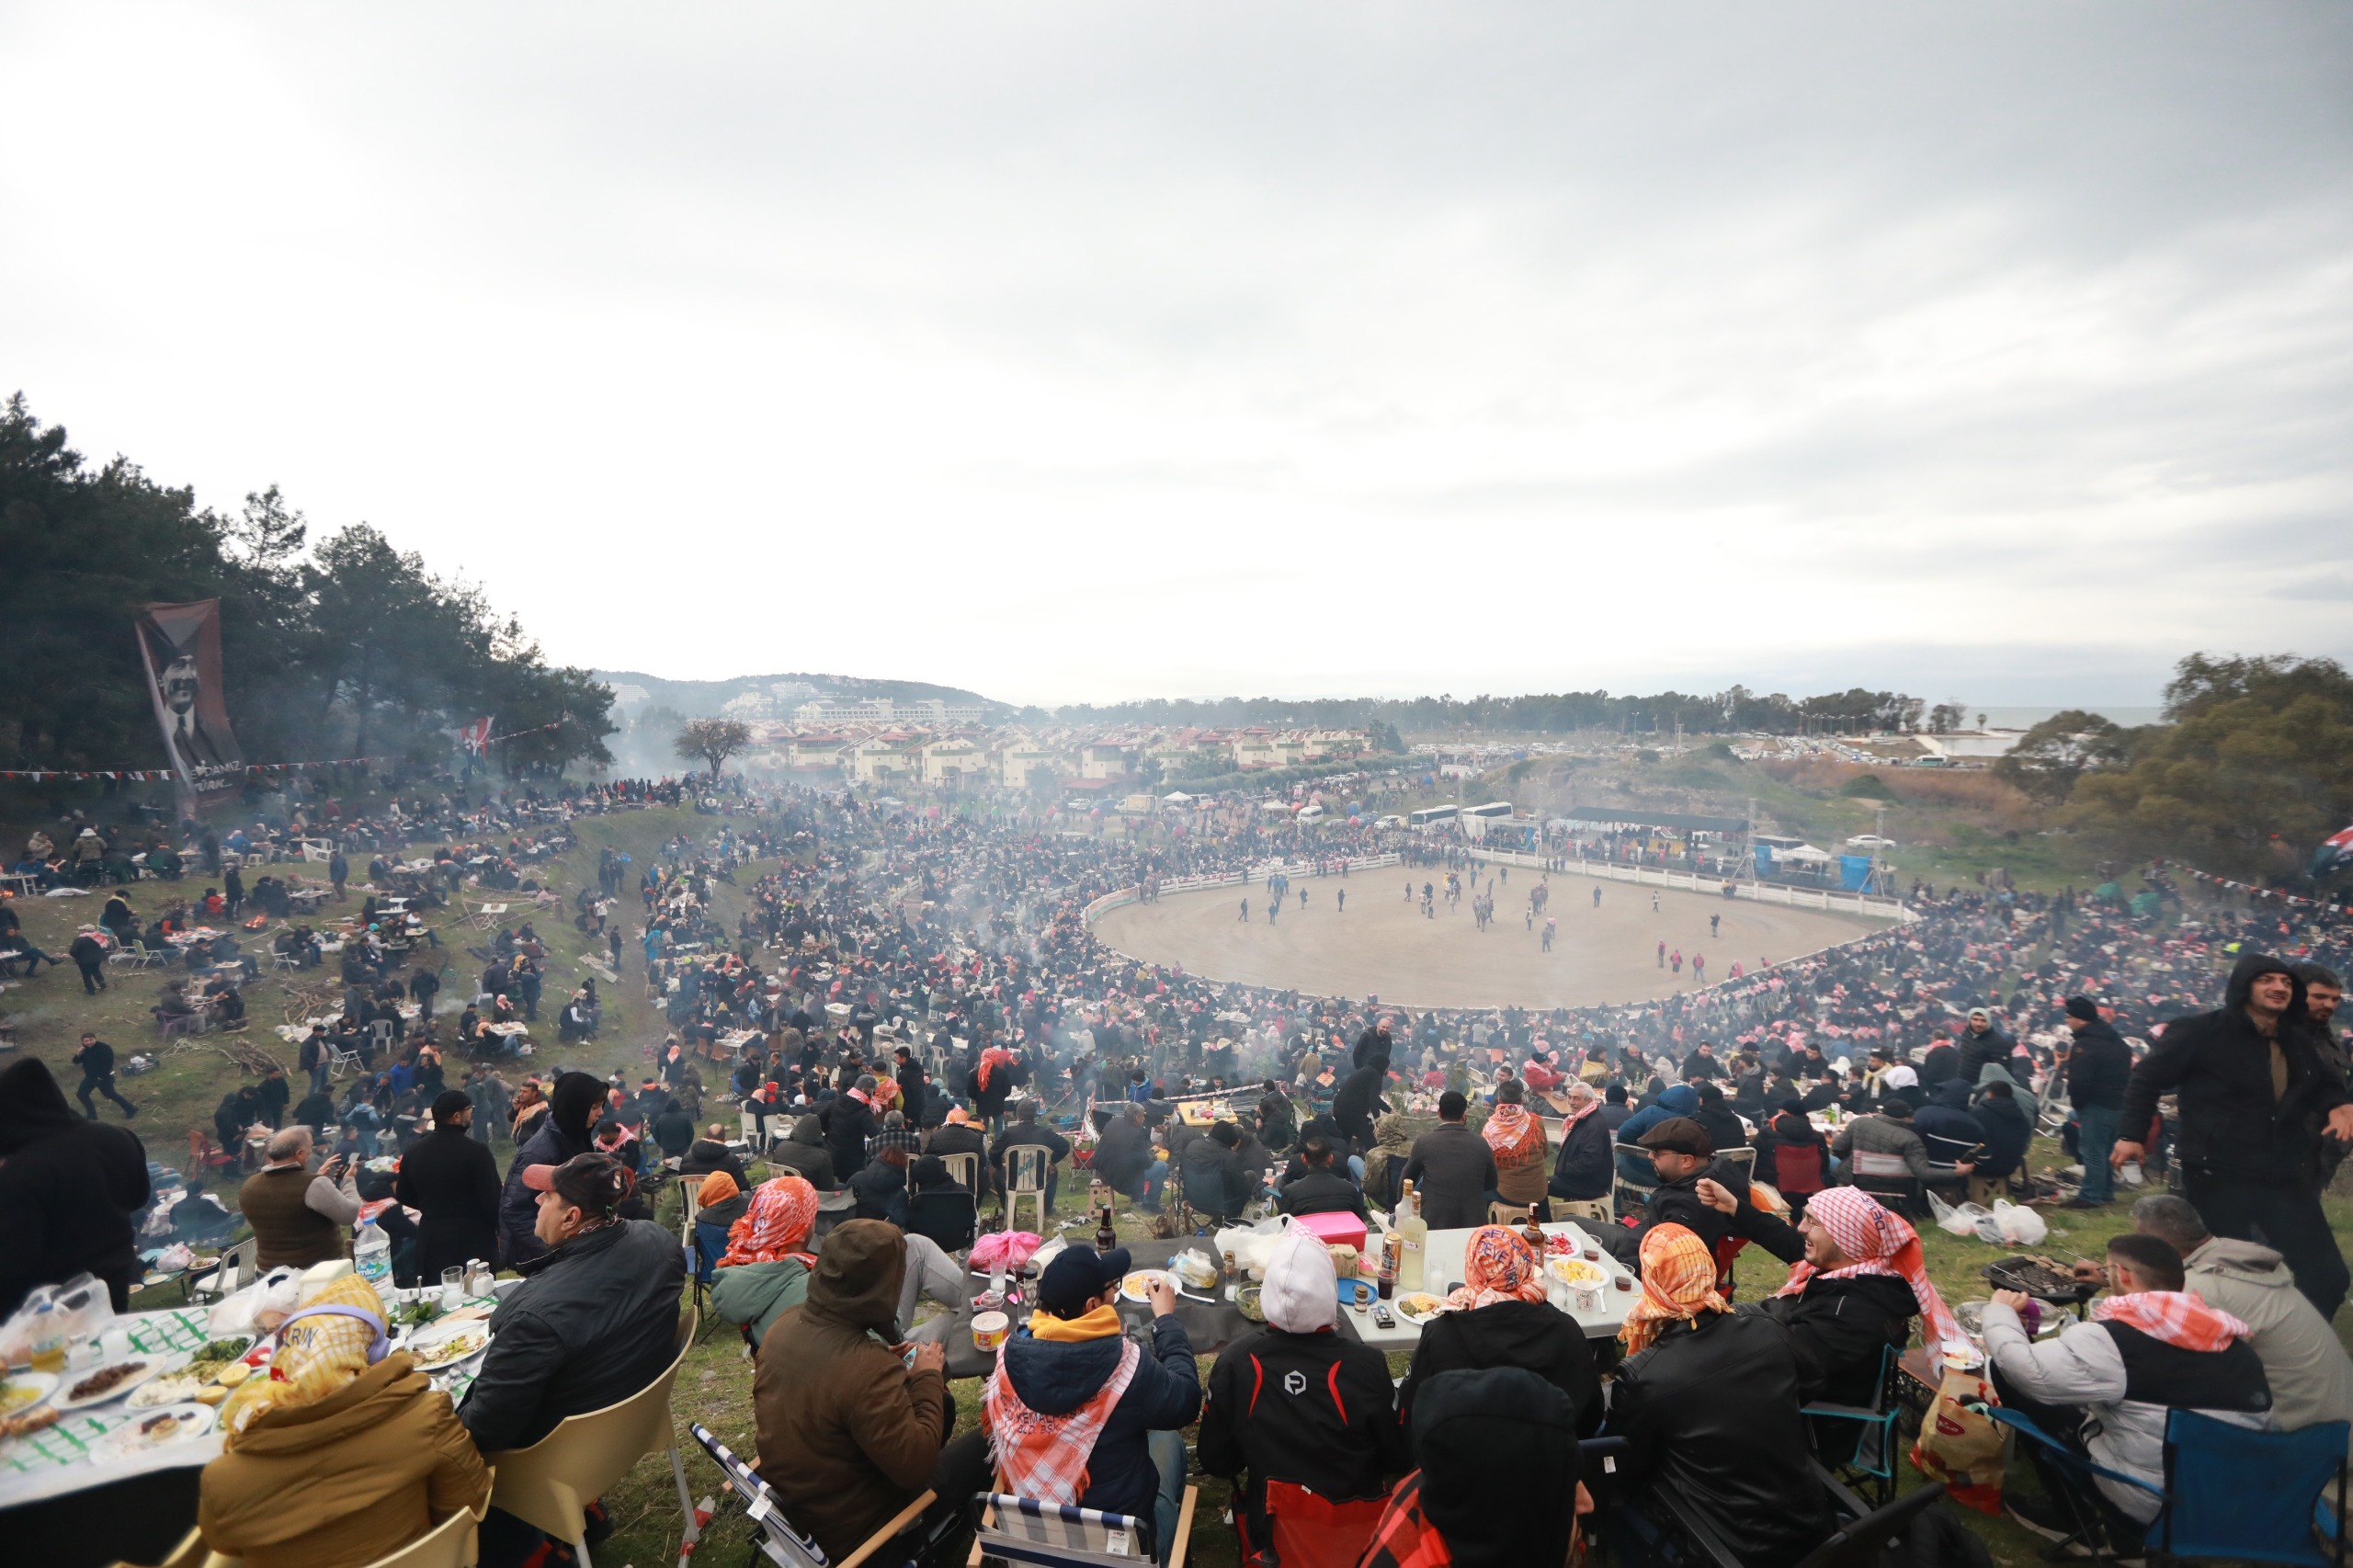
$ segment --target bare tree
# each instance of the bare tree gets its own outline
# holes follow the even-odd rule
[[[674,742],[676,754],[682,758],[699,758],[709,761],[712,777],[716,778],[725,759],[746,749],[752,738],[747,725],[739,721],[699,717],[687,722],[678,733]]]

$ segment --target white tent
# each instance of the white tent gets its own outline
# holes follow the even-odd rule
[[[1188,804],[1196,798],[1182,791],[1172,791],[1160,798],[1163,804]]]
[[[1792,848],[1774,850],[1774,858],[1776,864],[1785,862],[1806,865],[1827,865],[1834,858],[1828,853],[1810,845],[1802,845]]]

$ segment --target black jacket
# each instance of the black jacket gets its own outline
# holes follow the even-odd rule
[[[2003,1099],[1990,1096],[1978,1103],[1973,1112],[1984,1129],[1984,1143],[1974,1175],[1989,1180],[2012,1174],[2023,1164],[2032,1135],[2024,1109],[2015,1098]]]
[[[1388,1070],[1388,1058],[1378,1056],[1351,1073],[1340,1085],[1331,1108],[1331,1118],[1344,1136],[1351,1140],[1358,1151],[1370,1147],[1373,1141],[1372,1119],[1385,1108],[1381,1093]]]
[[[676,1354],[678,1306],[685,1271],[678,1238],[649,1221],[617,1221],[517,1266],[526,1279],[499,1304],[488,1324],[494,1340],[458,1415],[485,1453],[532,1444],[545,1436],[565,1416],[603,1408],[643,1389],[664,1371]]]
[[[866,1141],[881,1131],[881,1124],[868,1106],[845,1095],[835,1099],[822,1117],[825,1128],[827,1147],[836,1176],[846,1179],[856,1175],[867,1164]]]
[[[837,1184],[831,1155],[823,1145],[814,1115],[806,1115],[797,1120],[790,1137],[771,1146],[767,1158],[772,1169],[794,1171],[821,1191],[836,1189]],[[686,1164],[690,1171],[696,1161],[691,1153]]]
[[[1199,1457],[1203,1471],[1229,1479],[1249,1472],[1238,1522],[1252,1544],[1266,1542],[1265,1484],[1273,1479],[1306,1486],[1326,1500],[1344,1501],[1379,1496],[1385,1478],[1406,1469],[1405,1444],[1383,1353],[1331,1331],[1299,1335],[1270,1327],[1239,1341],[1219,1356],[1208,1381],[1199,1431]]]
[[[500,1263],[516,1267],[524,1260],[540,1256],[546,1250],[534,1234],[538,1193],[523,1185],[523,1173],[529,1165],[558,1165],[590,1149],[590,1130],[605,1106],[605,1084],[584,1073],[561,1074],[551,1090],[550,1110],[518,1148],[509,1166],[499,1203]]]
[[[1149,1129],[1120,1113],[1104,1126],[1094,1154],[1092,1168],[1114,1190],[1132,1196],[1141,1194],[1142,1179],[1154,1157]],[[938,1134],[934,1135],[934,1152],[938,1152]]]
[[[151,1198],[143,1144],[119,1125],[89,1120],[71,1108],[44,1062],[25,1058],[0,1071],[0,1318],[13,1312],[36,1285],[62,1283],[85,1270],[108,1282],[115,1311],[124,1312],[138,1266],[130,1216]]]
[[[1996,1027],[1990,1027],[1981,1035],[1963,1029],[1958,1044],[1958,1075],[1972,1088],[1976,1086],[1982,1068],[1988,1064],[1998,1064],[2007,1068],[2016,1048],[2016,1040]]]
[[[2094,1020],[2075,1034],[2066,1065],[2066,1088],[2071,1104],[2078,1109],[2088,1107],[2118,1108],[2121,1106],[2132,1067],[2130,1046],[2106,1020]]]
[[[697,1126],[693,1117],[674,1100],[665,1110],[654,1119],[650,1131],[653,1138],[665,1157],[683,1157],[697,1139]]]
[[[1353,1181],[1331,1169],[1312,1169],[1284,1185],[1279,1194],[1277,1207],[1283,1214],[1302,1215],[1323,1212],[1349,1212],[1369,1220],[1363,1195]]]
[[[2295,980],[2292,1001],[2278,1025],[2278,1040],[2288,1065],[2288,1091],[2275,1101],[2271,1088],[2268,1042],[2244,1010],[2254,979],[2264,972],[2293,972],[2283,963],[2264,954],[2242,957],[2232,974],[2222,1010],[2176,1020],[2131,1074],[2121,1109],[2120,1136],[2135,1140],[2144,1137],[2163,1094],[2178,1093],[2178,1155],[2185,1167],[2231,1178],[2273,1184],[2315,1181],[2320,1143],[2316,1119],[2349,1098],[2346,1085],[2324,1065],[2305,1011],[2303,983]]]
[[[1512,1301],[1439,1315],[1426,1324],[1397,1399],[1401,1424],[1411,1431],[1414,1399],[1432,1377],[1446,1372],[1513,1366],[1530,1370],[1566,1394],[1575,1406],[1578,1435],[1589,1437],[1600,1424],[1603,1413],[1599,1381],[1588,1344],[1575,1321],[1545,1303]],[[1425,1290],[1441,1295],[1449,1281],[1425,1280]]]
[[[1738,1116],[1722,1103],[1711,1105],[1702,1102],[1690,1115],[1708,1133],[1717,1152],[1748,1146],[1749,1137]]]
[[[1898,1276],[1861,1275],[1840,1278],[1812,1278],[1798,1295],[1768,1297],[1736,1310],[1769,1315],[1788,1328],[1797,1355],[1803,1399],[1858,1406],[1872,1404],[1886,1349],[1900,1351],[1908,1341],[1912,1318],[1920,1311],[1909,1283]],[[1733,1218],[1736,1233],[1782,1260],[1793,1264],[1803,1255],[1803,1234],[1774,1216],[1745,1204]]]
[[[394,1192],[399,1203],[421,1211],[416,1267],[421,1278],[437,1283],[442,1269],[475,1259],[496,1263],[501,1182],[490,1148],[473,1140],[468,1128],[438,1127],[416,1142],[403,1157]]]
[[[852,1218],[883,1220],[906,1229],[906,1169],[876,1159],[851,1178],[847,1187],[856,1199]]]
[[[1812,1449],[1801,1407],[1800,1360],[1788,1328],[1764,1314],[1702,1313],[1693,1324],[1670,1324],[1653,1345],[1622,1364],[1613,1384],[1610,1429],[1628,1437],[1630,1449],[1620,1463],[1624,1483],[1636,1499],[1652,1488],[1672,1491],[1754,1568],[1787,1568],[1827,1538],[1832,1528],[1824,1490],[1813,1471]]]
[[[1548,1187],[1550,1196],[1574,1201],[1593,1201],[1612,1192],[1615,1177],[1612,1131],[1598,1109],[1565,1128]]]

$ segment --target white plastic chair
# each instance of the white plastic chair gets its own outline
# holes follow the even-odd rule
[[[1004,1199],[1004,1221],[1008,1231],[1019,1229],[1016,1220],[1021,1202],[1026,1199],[1033,1207],[1036,1217],[1034,1233],[1044,1235],[1047,1231],[1045,1186],[1049,1154],[1044,1147],[1034,1145],[1017,1145],[1006,1152],[1006,1176]]]
[[[627,1475],[641,1459],[661,1448],[668,1451],[688,1528],[692,1529],[694,1508],[671,1420],[670,1394],[699,1322],[699,1314],[691,1310],[681,1318],[676,1356],[665,1370],[639,1392],[601,1410],[568,1416],[548,1436],[529,1446],[486,1457],[500,1471],[490,1503],[555,1538],[572,1544],[583,1568],[592,1568],[585,1535],[585,1506]]]

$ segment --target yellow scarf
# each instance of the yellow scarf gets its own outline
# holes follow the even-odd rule
[[[1043,1341],[1062,1343],[1076,1343],[1119,1335],[1122,1331],[1122,1325],[1115,1306],[1100,1304],[1080,1317],[1067,1320],[1056,1317],[1040,1309],[1034,1313],[1028,1325],[1033,1337]]]

